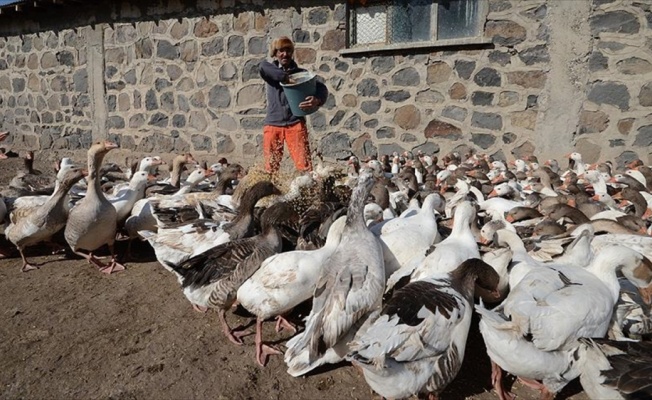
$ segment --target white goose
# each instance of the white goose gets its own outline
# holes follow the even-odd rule
[[[490,291],[495,291],[499,280],[498,275],[490,266],[477,259],[468,259],[451,272],[410,283],[395,292],[379,314],[372,316],[366,324],[361,327],[350,345],[350,353],[346,356],[354,365],[362,368],[365,379],[372,389],[385,398],[404,398],[425,393],[435,397],[454,379],[461,367],[472,317],[474,288],[476,284]]]
[[[129,215],[136,202],[144,197],[147,183],[154,180],[154,176],[145,171],[137,171],[132,176],[127,186],[118,191],[112,196],[107,196],[108,199],[115,208],[117,212],[117,219],[119,223],[125,220]]]
[[[403,218],[395,218],[382,225],[378,224],[370,229],[382,241],[386,272],[387,277],[410,262],[415,262],[417,266],[425,257],[425,253],[432,245],[441,242],[441,237],[438,231],[437,222],[435,215],[435,207],[441,200],[441,195],[433,193],[426,197],[421,207],[416,214]]]
[[[539,387],[543,397],[550,398],[570,381],[579,375],[579,370],[571,364],[573,353],[578,345],[577,339],[581,337],[602,337],[607,332],[613,308],[618,298],[619,288],[616,270],[630,271],[633,275],[638,268],[646,268],[641,254],[621,246],[613,245],[602,249],[586,269],[561,265],[536,268],[527,273],[499,307],[489,310],[480,305],[475,308],[482,316],[480,327],[492,364],[492,380],[501,400],[510,397],[501,384],[501,368]],[[542,384],[530,380],[542,380]]]
[[[306,321],[306,330],[288,342],[285,361],[288,366],[288,373],[293,376],[303,375],[323,363],[327,350],[333,348],[345,340],[351,328],[374,309],[380,306],[385,282],[384,264],[381,247],[377,239],[366,227],[363,216],[364,203],[375,181],[371,170],[365,169],[359,175],[357,185],[352,194],[347,213],[346,225],[340,242],[333,254],[323,266],[314,294],[313,307]],[[347,353],[345,349],[341,357]]]
[[[257,361],[261,366],[265,364],[264,347],[262,340],[262,321],[277,316],[285,326],[289,326],[282,316],[304,301],[308,300],[313,294],[323,265],[333,253],[339,244],[347,217],[343,216],[333,222],[328,232],[325,245],[317,250],[297,251],[286,252],[277,254],[265,260],[257,271],[238,289],[237,298],[242,306],[257,317],[256,334]]]
[[[451,234],[445,239],[439,243],[434,245],[434,250],[424,258],[422,262],[416,266],[413,264],[409,264],[395,272],[388,280],[387,285],[388,292],[392,288],[400,281],[405,282],[405,280],[412,281],[431,277],[438,274],[450,272],[464,261],[470,258],[480,258],[479,250],[472,231],[470,225],[475,222],[476,211],[474,205],[467,201],[459,204],[455,211],[453,228]]]

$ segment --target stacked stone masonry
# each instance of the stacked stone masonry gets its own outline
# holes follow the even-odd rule
[[[99,115],[105,133],[127,151],[167,153],[185,151],[214,154],[253,162],[261,156],[262,125],[265,114],[264,82],[259,78],[257,64],[267,56],[270,37],[290,35],[297,44],[295,56],[299,64],[315,71],[331,91],[328,102],[308,119],[313,147],[328,157],[340,158],[421,149],[428,152],[472,149],[506,159],[530,155],[558,158],[575,148],[585,153],[587,161],[610,158],[622,163],[637,156],[651,163],[652,121],[652,11],[649,2],[593,0],[587,8],[586,23],[574,30],[579,42],[588,50],[563,63],[563,44],[555,39],[555,28],[565,23],[555,5],[543,0],[489,0],[485,34],[493,44],[468,47],[462,46],[388,53],[340,55],[346,44],[346,3],[333,3],[308,7],[260,6],[260,2],[232,2],[221,9],[206,0],[195,0],[196,13],[183,11],[188,2],[171,0],[166,7],[143,10],[115,8],[116,22],[100,24],[103,62],[99,68],[88,64],[90,24],[80,20],[63,29],[0,36],[0,128],[14,131],[14,147],[49,149],[84,149],[103,134],[92,129]],[[557,101],[555,74],[571,77],[577,112],[569,112],[561,129],[549,125]],[[100,77],[105,95],[92,96],[92,82]],[[12,29],[20,29],[20,22],[13,21]]]

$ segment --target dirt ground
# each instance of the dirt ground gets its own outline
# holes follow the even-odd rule
[[[281,356],[272,357],[266,368],[259,367],[254,360],[253,336],[247,336],[245,346],[236,347],[222,335],[216,313],[198,314],[183,295],[175,278],[156,262],[152,250],[145,244],[138,244],[135,249],[140,261],[127,261],[127,271],[105,276],[81,259],[48,254],[44,248],[33,248],[27,252],[33,261],[42,265],[40,270],[21,273],[18,252],[10,258],[0,260],[0,399],[63,399],[78,398],[135,399],[379,399],[370,390],[362,377],[347,363],[321,369],[306,377],[293,378],[287,374]],[[460,374],[442,395],[442,399],[497,399],[490,386],[490,364],[475,320],[469,338],[465,359]],[[20,166],[20,159],[0,160],[0,187],[4,187]],[[582,400],[587,399],[577,382],[573,382],[556,398]],[[275,333],[271,322],[266,324],[264,338],[282,348],[289,336]],[[232,326],[253,324],[243,310],[226,315]],[[537,399],[538,393],[516,382],[513,388],[519,399]],[[124,251],[126,243],[120,242],[117,251]],[[36,164],[45,171],[47,166]]]

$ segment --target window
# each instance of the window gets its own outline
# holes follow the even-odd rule
[[[439,41],[448,41],[452,39],[475,38],[482,38],[486,9],[486,0],[353,0],[349,8],[349,48],[384,45],[407,44],[433,44]]]

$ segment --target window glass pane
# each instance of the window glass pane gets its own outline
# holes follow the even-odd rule
[[[390,9],[390,33],[391,43],[426,41],[432,40],[431,31],[431,12],[432,0],[417,0],[403,1],[397,0]]]
[[[478,36],[479,32],[478,20],[479,8],[479,0],[439,0],[437,20],[438,24],[438,32],[437,39],[448,39]]]
[[[355,21],[356,27],[355,40],[355,44],[385,43],[387,39],[387,16],[386,7],[381,5],[376,6],[364,7],[355,8]]]

